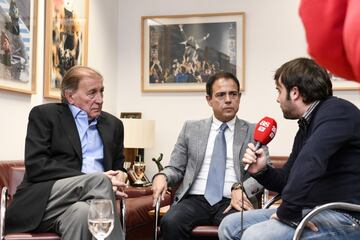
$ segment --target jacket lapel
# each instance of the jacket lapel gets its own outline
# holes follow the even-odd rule
[[[211,128],[212,122],[212,117],[208,119],[207,119],[201,123],[198,130],[197,130],[199,134],[197,134],[198,138],[197,145],[197,151],[198,149],[197,156],[196,164],[195,175],[193,176],[197,176],[200,170],[203,163],[206,151],[208,140]]]
[[[69,140],[80,160],[82,160],[81,141],[80,143],[79,135],[73,116],[69,108],[65,103],[62,108],[59,111],[60,121],[63,126],[63,128]]]
[[[246,147],[248,146],[243,146],[244,144],[245,138],[247,134],[248,129],[245,123],[236,118],[234,133],[233,142],[233,157],[235,169],[235,172],[238,180],[240,180],[243,173],[242,171],[240,175],[240,173],[242,164],[241,161],[240,156],[240,152],[242,147]]]
[[[104,157],[103,155],[104,163],[103,161],[105,171],[110,170],[112,167],[110,163],[113,162],[108,160],[111,158],[111,152],[112,140],[110,135],[110,131],[106,131],[107,122],[106,124],[106,118],[101,114],[99,118],[98,119],[97,128],[99,132],[101,138],[103,142],[103,151]]]

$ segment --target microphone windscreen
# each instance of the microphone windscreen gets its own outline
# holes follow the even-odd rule
[[[274,137],[276,133],[277,129],[277,124],[275,120],[269,117],[265,117],[259,121],[256,125],[254,132],[254,140],[264,145],[268,144]]]

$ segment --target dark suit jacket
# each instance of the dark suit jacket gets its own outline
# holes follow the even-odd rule
[[[75,122],[71,112],[67,104],[58,103],[60,104],[51,103],[34,107],[30,112],[25,147],[25,167],[26,169],[24,179],[15,193],[13,202],[9,207],[6,214],[5,227],[6,232],[23,232],[36,230],[43,216],[52,187],[56,180],[83,174],[81,171],[82,163],[82,153],[81,144]],[[123,125],[121,121],[115,117],[103,111],[98,119],[97,127],[103,142],[104,150],[104,170],[116,170],[120,169],[125,171],[122,166],[124,158],[123,153]]]

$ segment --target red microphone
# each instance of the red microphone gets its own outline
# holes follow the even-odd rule
[[[259,121],[256,125],[254,132],[255,147],[255,151],[259,149],[262,145],[265,145],[269,143],[275,136],[277,129],[277,124],[275,120],[269,117],[265,117]],[[244,170],[247,171],[250,165],[251,164],[246,164]]]

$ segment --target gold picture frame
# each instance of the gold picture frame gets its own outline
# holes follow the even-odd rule
[[[140,112],[121,112],[120,114],[120,118],[130,118],[137,119],[141,119],[142,113]]]
[[[335,91],[341,91],[356,90],[360,90],[360,84],[359,82],[351,81],[347,80],[337,76],[333,75],[331,79],[334,92]]]
[[[38,5],[38,0],[25,0],[18,6],[16,0],[10,0],[8,1],[3,1],[1,6],[3,11],[3,27],[0,33],[1,44],[0,63],[0,89],[8,91],[30,94],[35,93],[36,87],[36,47]]]
[[[186,15],[158,16],[142,16],[142,58],[141,87],[143,92],[198,92],[205,91],[205,84],[208,77],[218,71],[226,71],[234,73],[240,81],[241,91],[245,90],[245,12],[232,12],[230,13],[200,14]]]
[[[60,99],[60,85],[65,72],[73,66],[78,65],[87,65],[88,39],[88,26],[89,0],[46,0],[45,3],[46,7],[45,26],[45,37],[44,92],[44,98]]]

